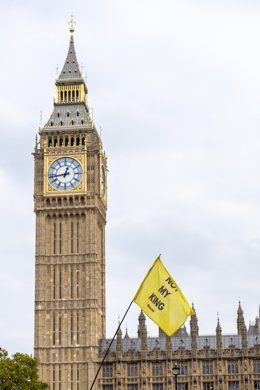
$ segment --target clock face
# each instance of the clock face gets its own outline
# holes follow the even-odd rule
[[[55,188],[59,190],[64,191],[73,189],[78,186],[81,181],[83,172],[82,171],[82,167],[76,159],[68,157],[63,157],[56,160],[50,165],[48,173],[48,179],[51,185]]]
[[[106,188],[106,183],[105,170],[103,165],[102,164],[101,171],[101,196],[104,197]]]

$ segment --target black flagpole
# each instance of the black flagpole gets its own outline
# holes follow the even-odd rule
[[[96,381],[97,377],[104,362],[107,355],[114,340],[125,318],[133,302],[133,300],[132,300],[123,317],[117,328],[117,329],[109,345],[101,362],[98,369],[94,379],[90,388],[90,390],[92,390],[93,387]]]

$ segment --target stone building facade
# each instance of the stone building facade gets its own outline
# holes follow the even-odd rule
[[[197,315],[192,316],[190,320],[190,329],[189,334],[184,326],[174,336],[168,337],[160,329],[158,337],[147,337],[147,332],[144,313],[140,312],[137,338],[130,338],[127,333],[122,338],[122,332],[119,328],[116,340],[113,342],[102,369],[102,373],[98,380],[98,388],[105,390],[175,390],[175,377],[173,373],[173,368],[176,363],[180,370],[177,380],[177,390],[251,390],[260,389],[260,312],[254,324],[246,328],[242,309],[239,302],[237,314],[237,334],[231,335],[223,335],[219,320],[216,327],[215,334],[206,336],[199,335],[199,331]],[[100,357],[104,354],[111,340],[103,339],[100,342]]]
[[[107,201],[107,161],[100,136],[91,117],[88,105],[88,90],[79,68],[74,45],[74,22],[70,22],[70,40],[68,53],[62,70],[56,81],[56,91],[53,111],[47,123],[40,129],[34,152],[35,169],[34,186],[34,196],[36,220],[35,289],[35,355],[38,359],[40,379],[48,383],[51,390],[89,390],[96,372],[111,340],[106,339],[105,326],[105,232]],[[178,390],[208,390],[212,389],[231,390],[249,390],[260,389],[260,314],[253,326],[246,328],[242,309],[240,303],[237,315],[237,335],[223,335],[219,321],[214,335],[200,336],[197,315],[191,317],[189,334],[184,326],[172,338],[159,331],[158,337],[148,338],[144,313],[139,315],[137,337],[131,338],[119,329],[95,383],[94,389],[107,390],[175,390],[175,382],[172,369],[176,362],[180,370],[178,377]]]

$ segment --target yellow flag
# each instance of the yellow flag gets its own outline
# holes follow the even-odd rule
[[[164,266],[159,256],[158,257],[142,282],[133,300],[169,337],[176,332],[184,323],[189,315],[193,315],[195,314],[192,308],[187,301],[177,284]]]

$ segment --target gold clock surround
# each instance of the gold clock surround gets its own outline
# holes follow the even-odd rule
[[[86,174],[87,170],[87,163],[86,154],[61,154],[49,155],[45,156],[44,171],[44,196],[57,195],[72,194],[82,194],[86,192],[87,188],[87,178]],[[49,181],[48,176],[49,169],[52,163],[58,159],[63,157],[72,158],[79,162],[82,168],[82,179],[77,187],[69,190],[63,190],[57,189],[51,185]]]

